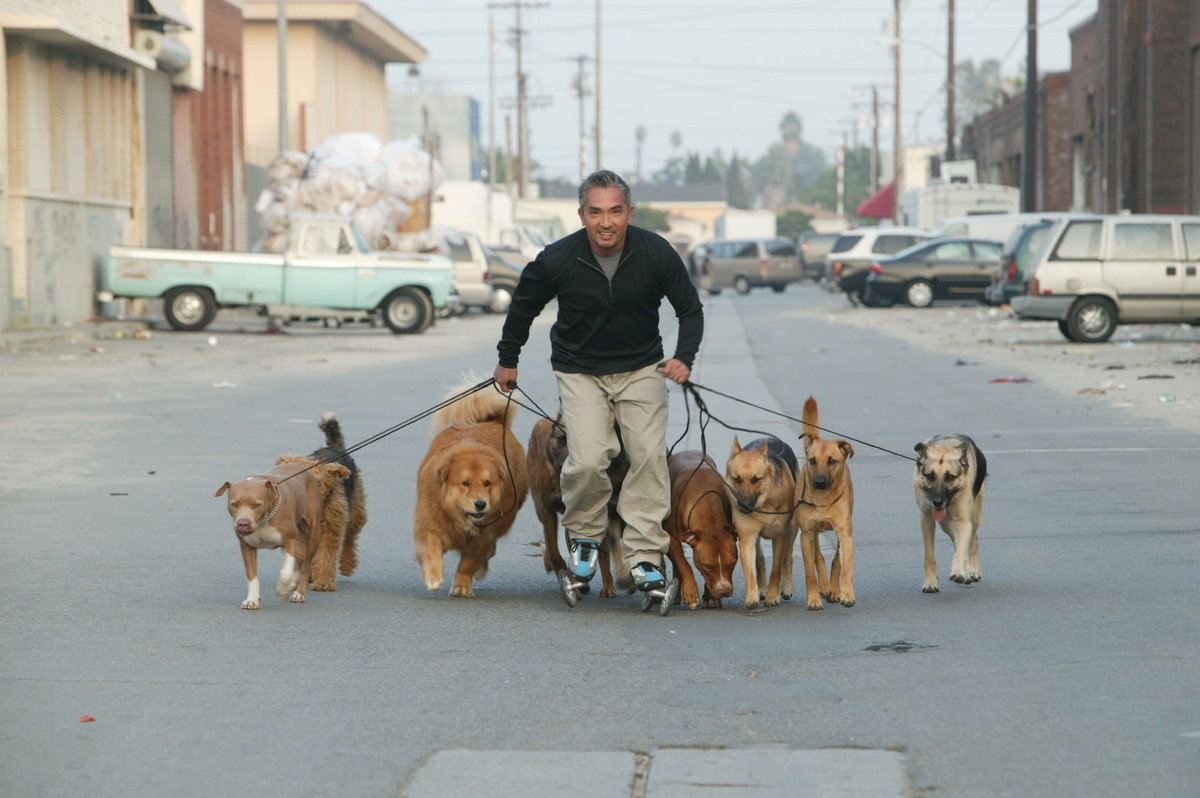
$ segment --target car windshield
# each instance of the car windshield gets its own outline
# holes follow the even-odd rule
[[[862,235],[840,235],[829,252],[834,253],[838,253],[847,251],[851,249],[862,239]]]

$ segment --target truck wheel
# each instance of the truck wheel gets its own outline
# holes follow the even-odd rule
[[[431,315],[426,302],[419,291],[409,288],[401,288],[392,293],[381,305],[383,321],[392,332],[399,334],[413,334],[422,332],[429,324]]]
[[[749,279],[743,275],[738,275],[734,281],[734,287],[738,294],[744,295],[749,293],[751,286]]]
[[[497,314],[506,314],[511,303],[513,291],[510,287],[496,285],[494,289],[493,297],[487,309],[491,312]]]
[[[905,294],[906,301],[913,307],[918,308],[923,308],[928,307],[932,304],[934,296],[934,292],[930,283],[924,280],[919,279],[913,281],[907,286]]]
[[[217,309],[216,302],[210,290],[200,287],[182,287],[172,289],[164,295],[164,313],[168,322],[173,329],[180,331],[199,331],[208,326],[215,317]]]
[[[1082,343],[1099,343],[1108,340],[1116,329],[1117,323],[1117,316],[1115,307],[1109,299],[1102,297],[1083,297],[1075,302],[1068,313],[1066,321],[1067,331],[1071,340]]]

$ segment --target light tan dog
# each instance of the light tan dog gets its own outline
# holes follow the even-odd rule
[[[300,603],[305,602],[314,559],[323,535],[341,540],[350,516],[344,492],[335,488],[351,473],[344,466],[333,463],[318,465],[316,461],[296,455],[284,455],[279,458],[276,465],[264,474],[250,476],[238,482],[225,482],[215,493],[216,498],[228,493],[227,506],[242,553],[248,585],[247,597],[241,605],[241,609],[256,610],[260,608],[260,586],[257,574],[257,553],[259,549],[284,548],[283,564],[276,590],[281,599],[290,595],[289,602]]]
[[[484,578],[499,539],[509,531],[528,493],[525,451],[510,430],[516,407],[492,385],[451,403],[437,412],[433,424],[434,437],[419,468],[413,530],[417,557],[426,587],[433,592],[444,584],[444,552],[458,550],[461,556],[450,590],[451,597],[473,597],[473,581]],[[472,382],[450,393],[452,397],[472,386]]]
[[[818,405],[811,395],[806,401],[802,412],[804,456],[797,484],[795,517],[805,574],[807,608],[811,611],[824,609],[823,598],[851,608],[856,602],[853,578],[854,564],[853,519],[854,492],[847,461],[855,454],[852,445],[846,440],[827,440],[820,438]],[[825,570],[825,561],[820,548],[819,535],[826,531],[834,531],[837,537],[837,548],[828,576]]]
[[[535,423],[529,439],[526,458],[530,497],[539,520],[542,524],[544,537],[543,560],[547,573],[558,573],[566,567],[558,545],[558,516],[565,512],[560,485],[562,467],[569,452],[566,433],[560,414],[553,419],[542,418]],[[600,547],[598,561],[603,584],[598,594],[602,597],[614,597],[616,593],[610,562],[614,544],[619,544],[621,523],[616,507],[621,485],[629,466],[628,458],[623,449],[607,470],[613,490],[608,506],[609,527],[605,539],[605,545]]]
[[[760,600],[760,583],[764,581],[765,563],[761,549],[761,539],[771,540],[773,545],[772,568],[765,602],[766,606],[777,606],[782,598],[790,599],[793,592],[792,554],[795,540],[794,509],[797,464],[793,450],[785,443],[774,437],[761,438],[741,447],[735,435],[726,467],[726,486],[733,504],[733,522],[737,530],[739,549],[746,586],[745,606],[749,610],[757,607]]]
[[[982,579],[978,550],[978,531],[981,523],[987,468],[986,459],[971,437],[953,434],[936,436],[914,446],[918,456],[914,474],[914,490],[924,542],[924,577],[922,589],[926,594],[939,592],[934,549],[935,528],[938,524],[954,543],[954,551],[950,574],[951,581],[966,585]]]

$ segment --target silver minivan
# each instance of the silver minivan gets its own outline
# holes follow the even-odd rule
[[[777,292],[783,292],[788,284],[800,280],[802,275],[796,243],[788,238],[777,237],[761,239],[718,239],[706,244],[707,257],[704,270],[711,276],[711,290],[715,292],[726,287],[732,287],[740,294],[746,294],[754,287],[769,287]]]
[[[1200,216],[1150,215],[1115,215],[1069,218],[1057,222],[1049,232],[1026,277],[1023,294],[1011,298],[1012,309],[1021,318],[1055,320],[1064,336],[1076,342],[1102,342],[1110,338],[1119,323],[1179,323],[1200,324]]]

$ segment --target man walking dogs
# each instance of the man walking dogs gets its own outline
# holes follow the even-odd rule
[[[623,444],[631,464],[620,491],[617,510],[624,524],[622,561],[639,590],[660,593],[667,584],[663,562],[669,539],[662,525],[670,510],[670,487],[666,456],[668,397],[664,377],[680,385],[688,380],[703,334],[703,308],[681,258],[667,241],[656,233],[630,225],[634,213],[629,185],[613,171],[600,170],[587,177],[579,187],[579,216],[585,228],[548,245],[524,270],[514,293],[499,343],[495,382],[506,392],[516,383],[518,360],[533,321],[552,298],[558,301],[557,317],[550,333],[552,357],[569,451],[561,477],[570,576],[579,590],[592,578],[607,525],[607,505],[613,489],[605,471]],[[675,355],[665,361],[658,312],[664,297],[671,303],[679,322]],[[568,580],[563,582],[564,597],[572,606],[575,598]]]

